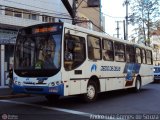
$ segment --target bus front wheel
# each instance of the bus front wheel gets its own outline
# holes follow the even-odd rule
[[[95,82],[91,81],[90,81],[87,86],[87,92],[88,93],[84,94],[84,101],[87,102],[92,102],[96,100],[97,96],[97,87]]]

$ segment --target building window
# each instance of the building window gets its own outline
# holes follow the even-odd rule
[[[39,15],[34,13],[34,11],[32,14],[32,11],[24,10],[13,8],[5,8],[5,15],[14,16],[14,17],[18,17],[22,18],[22,17],[26,19],[39,20]]]
[[[48,16],[43,15],[42,17],[42,21],[45,22],[54,22],[55,21],[54,17]]]
[[[101,58],[101,49],[100,42],[101,44],[100,38],[91,36],[88,36],[88,55],[89,59],[94,60],[100,60]]]
[[[46,16],[42,16],[42,21],[44,22],[48,22],[48,17]]]
[[[31,14],[31,19],[34,20],[38,20],[38,15],[36,14]]]
[[[115,61],[125,61],[125,47],[123,43],[116,42],[114,43],[115,49]]]
[[[113,41],[108,40],[104,39],[103,40],[103,59],[106,60],[113,61],[114,59],[114,52],[113,45]]]
[[[18,9],[14,9],[14,16],[16,17],[20,17],[21,19],[22,15],[22,10]]]
[[[5,15],[13,16],[13,12],[14,13],[12,8],[5,8]]]
[[[31,13],[28,11],[23,11],[23,18],[27,19],[31,19]]]

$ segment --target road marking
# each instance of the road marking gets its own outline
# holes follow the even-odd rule
[[[78,115],[89,117],[94,114],[82,112],[73,110],[65,109],[61,108],[51,107],[39,105],[33,104],[22,102],[7,100],[0,100],[0,102],[10,103],[15,104],[25,105],[35,107],[46,109],[50,110],[54,110],[68,113]]]
[[[116,120],[120,118],[115,119],[114,117],[110,116],[106,118],[105,119],[104,115],[97,115],[89,113],[83,112],[72,110],[60,108],[52,107],[45,106],[33,104],[22,102],[7,100],[0,100],[0,102],[10,103],[14,104],[25,105],[35,107],[49,110],[53,110],[63,112],[72,114],[79,115],[83,116],[88,117],[91,119],[96,119],[101,117],[106,120]],[[122,119],[120,120],[125,120],[123,119]]]

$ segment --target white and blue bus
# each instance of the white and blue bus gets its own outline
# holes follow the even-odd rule
[[[111,37],[105,34],[93,31],[83,28],[65,23],[46,23],[23,28],[19,31],[16,42],[14,58],[13,80],[14,80],[13,88],[14,92],[18,93],[35,94],[40,94],[45,96],[50,101],[56,99],[60,96],[82,95],[87,102],[93,101],[97,98],[97,94],[101,92],[123,89],[132,88],[136,90],[134,91],[139,91],[143,85],[145,85],[153,81],[153,68],[152,49],[148,47],[130,43],[131,42]]]

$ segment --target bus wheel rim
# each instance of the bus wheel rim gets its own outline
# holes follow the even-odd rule
[[[140,87],[140,81],[138,79],[137,84],[137,88],[139,91]]]
[[[87,91],[87,95],[89,99],[93,99],[95,95],[95,90],[94,86],[90,85],[89,84]]]

